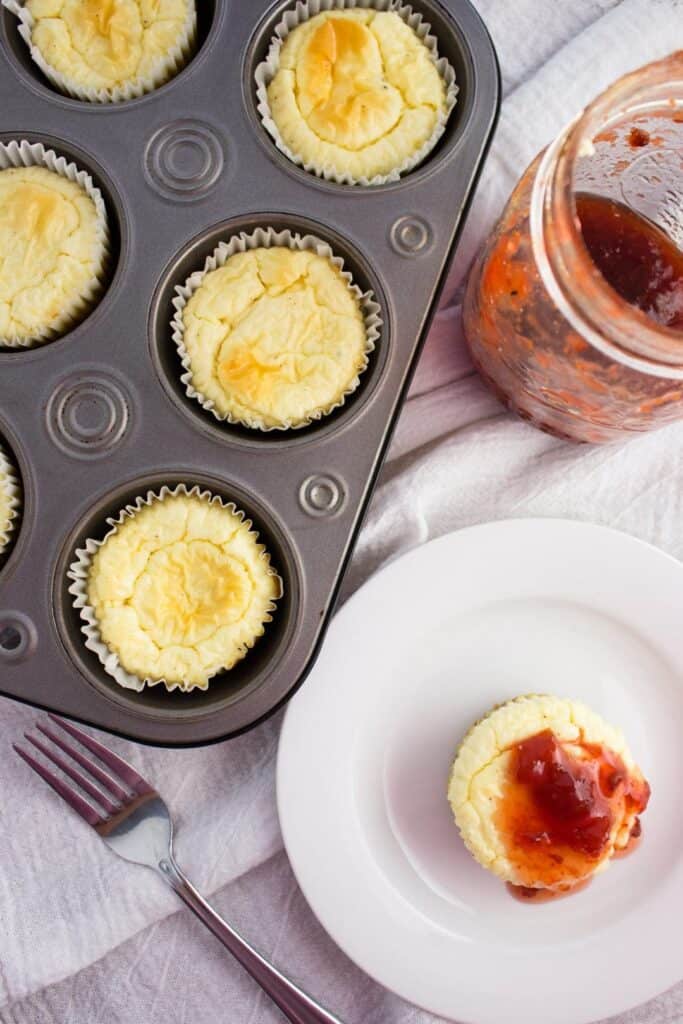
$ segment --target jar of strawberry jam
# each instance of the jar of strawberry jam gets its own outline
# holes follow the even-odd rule
[[[683,51],[625,76],[595,100],[525,172],[470,275],[464,307],[465,332],[476,366],[509,407],[545,430],[580,441],[607,442],[683,418]]]

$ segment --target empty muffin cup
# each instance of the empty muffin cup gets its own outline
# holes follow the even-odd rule
[[[438,53],[438,43],[426,21],[408,5],[389,0],[306,0],[287,10],[276,27],[267,55],[255,71],[257,107],[264,127],[282,153],[306,171],[338,184],[376,186],[395,181],[419,165],[437,145],[456,102],[458,89],[452,65]],[[349,96],[349,81],[354,85]]]
[[[4,448],[0,443],[0,559],[7,555],[12,542],[17,518],[21,507],[21,490],[18,477],[12,464]]]
[[[356,389],[381,332],[380,308],[372,292],[362,292],[328,244],[315,236],[260,228],[251,233],[240,232],[216,248],[203,267],[176,288],[172,334],[185,373],[180,377],[188,395],[221,421],[263,431],[303,428],[339,408]]]
[[[102,540],[87,539],[67,571],[74,607],[79,611],[86,647],[96,654],[107,673],[122,687],[140,692],[145,686],[164,685],[168,691],[206,690],[213,677],[229,670],[244,657],[268,628],[284,585],[271,563],[270,556],[244,512],[208,491],[180,484],[174,488],[163,487],[157,492],[151,491],[123,509],[116,518],[106,519],[110,529]]]
[[[0,346],[12,348],[26,348],[50,341],[65,333],[95,305],[103,292],[110,260],[110,238],[105,205],[102,195],[87,172],[43,145],[23,140],[0,144],[0,247],[4,257],[0,272]]]
[[[114,0],[106,4],[98,0],[65,0],[59,5],[45,4],[43,0],[2,0],[3,5],[19,19],[18,31],[26,43],[35,64],[57,90],[78,100],[95,103],[111,103],[129,100],[154,90],[176,75],[188,62],[196,49],[197,23],[195,0],[169,0],[156,11],[142,12],[140,4]]]

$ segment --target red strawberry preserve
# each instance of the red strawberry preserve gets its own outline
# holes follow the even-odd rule
[[[640,309],[652,319],[667,328],[683,331],[683,253],[660,228],[624,204],[598,195],[582,192],[575,197],[576,209],[584,241],[593,260],[608,284],[630,304]]]
[[[647,782],[639,776],[632,776],[618,756],[604,746],[577,741],[571,747],[559,741],[551,730],[544,730],[513,747],[509,780],[498,811],[497,824],[508,846],[508,858],[514,863],[518,875],[527,885],[512,887],[523,900],[549,898],[544,889],[559,887],[569,889],[593,872],[610,848],[614,826],[643,812],[647,805],[650,791]],[[634,832],[640,833],[640,821],[635,817]]]

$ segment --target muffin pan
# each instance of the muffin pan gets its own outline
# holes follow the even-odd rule
[[[100,304],[64,337],[30,350],[0,350],[0,438],[14,458],[23,486],[23,510],[11,550],[0,568],[0,692],[144,742],[175,746],[214,742],[249,728],[281,704],[302,683],[320,647],[357,531],[432,314],[497,115],[499,84],[495,54],[485,28],[467,0],[413,0],[456,72],[460,92],[444,136],[426,162],[396,183],[374,188],[330,184],[298,168],[277,150],[258,118],[253,75],[289,2],[219,0],[201,5],[198,53],[173,81],[138,99],[115,105],[88,104],[61,96],[39,74],[8,10],[0,15],[0,140],[22,139],[45,144],[91,173],[107,204],[115,260]],[[148,490],[178,483],[200,485],[243,508],[262,536],[286,589],[272,623],[247,657],[203,692],[125,691],[110,678],[83,642],[80,619],[68,591],[67,569],[85,538],[105,535],[108,517]],[[260,432],[219,422],[185,394],[170,324],[174,291],[223,238],[260,225],[313,234],[330,243],[363,291],[371,289],[382,310],[383,330],[357,389],[336,412],[300,430]]]

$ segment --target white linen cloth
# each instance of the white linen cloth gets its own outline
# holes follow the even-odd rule
[[[462,342],[459,309],[464,274],[525,165],[582,105],[622,73],[683,45],[683,5],[669,0],[477,0],[499,50],[506,96],[498,133],[473,206],[448,286],[404,411],[346,583],[346,595],[394,555],[441,533],[481,521],[512,516],[564,516],[606,524],[649,540],[676,556],[683,557],[683,424],[619,445],[602,448],[578,447],[549,437],[505,413],[473,374]],[[0,699],[3,754],[0,781],[0,1022],[10,1024],[195,1024],[216,1020],[239,1024],[277,1024],[282,1019],[224,951],[155,877],[112,856],[8,750],[37,716],[31,709]],[[168,752],[104,738],[135,763],[165,794],[177,820],[177,857],[200,888],[262,950],[350,1024],[434,1024],[435,1019],[383,991],[345,958],[314,919],[295,883],[282,848],[275,805],[274,766],[280,719],[279,715],[240,739],[206,749]],[[683,983],[653,1001],[619,1018],[619,1024],[674,1024],[683,1021]]]

